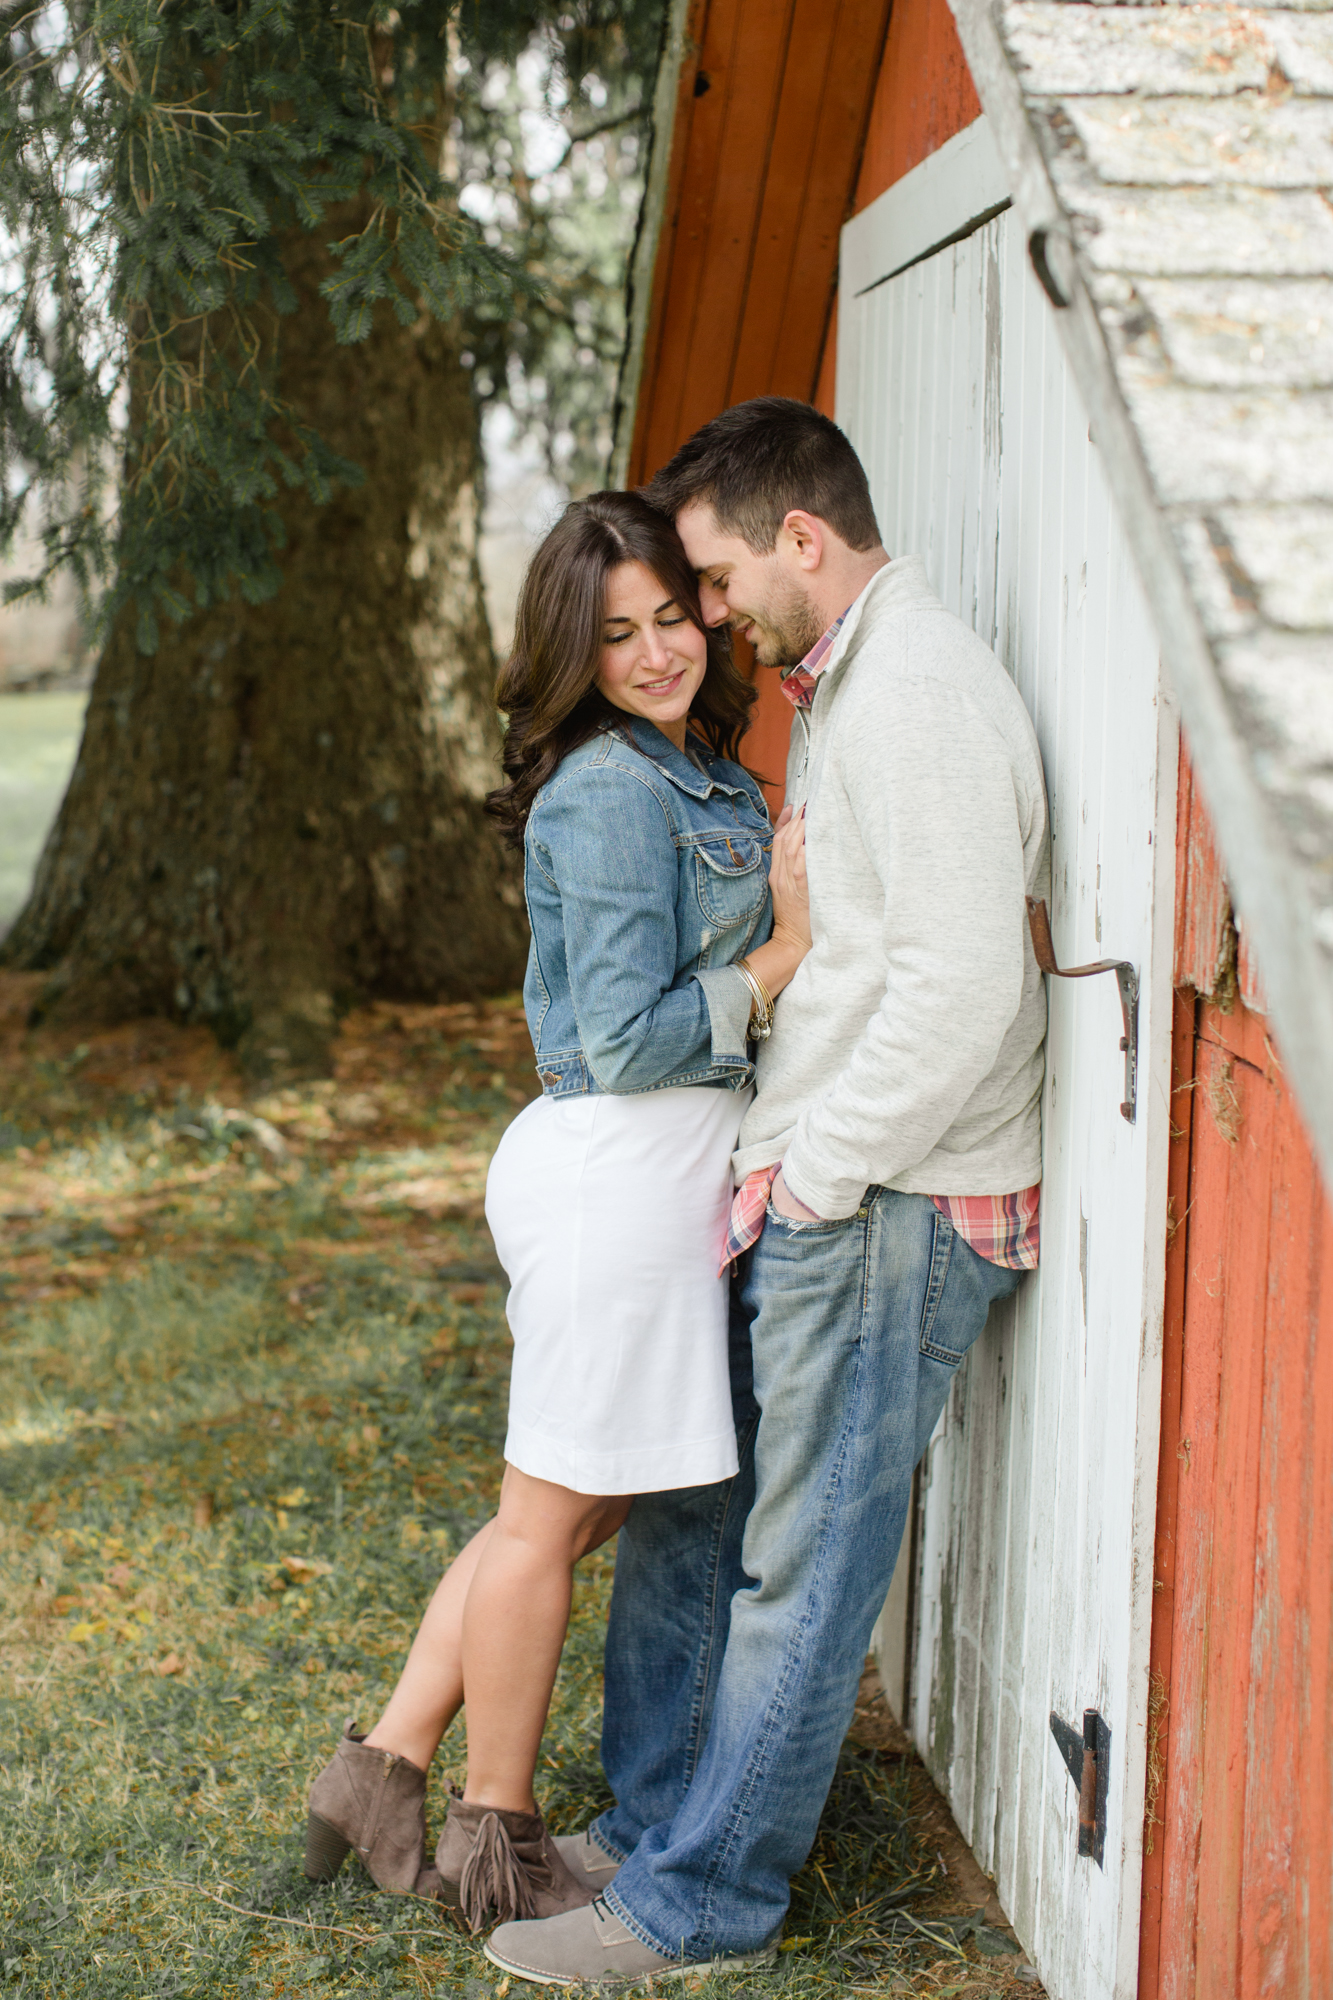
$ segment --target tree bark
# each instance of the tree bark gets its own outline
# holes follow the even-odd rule
[[[520,875],[480,810],[483,796],[498,780],[498,726],[492,699],[494,666],[477,558],[481,465],[476,411],[456,334],[425,314],[406,330],[386,310],[365,343],[338,348],[316,288],[330,267],[324,228],[293,243],[286,264],[301,297],[298,311],[280,323],[280,391],[368,476],[321,508],[289,493],[277,502],[287,531],[283,588],[269,604],[221,604],[164,630],[154,657],[137,652],[132,605],[112,630],[97,671],[75,772],[4,957],[15,966],[52,969],[40,1011],[105,1020],[152,1011],[209,1023],[254,1074],[321,1069],[339,1012],[361,996],[455,997],[499,990],[519,980],[527,938]]]

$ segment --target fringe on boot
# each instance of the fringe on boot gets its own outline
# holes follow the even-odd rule
[[[446,1899],[455,1885],[459,1905],[473,1933],[481,1929],[490,1909],[498,1922],[551,1916],[593,1901],[596,1889],[579,1884],[565,1865],[539,1813],[522,1813],[465,1802],[456,1795],[450,1802],[448,1818],[436,1850],[436,1864]]]
[[[459,1884],[462,1911],[473,1933],[481,1929],[488,1909],[493,1909],[499,1922],[535,1916],[534,1901],[526,1870],[519,1859],[497,1811],[488,1809],[481,1818]]]

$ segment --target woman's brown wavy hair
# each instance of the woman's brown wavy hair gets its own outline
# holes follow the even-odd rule
[[[735,758],[757,694],[733,662],[726,628],[708,628],[703,623],[696,578],[671,520],[636,493],[610,491],[570,503],[533,558],[519,594],[513,650],[497,681],[496,703],[508,720],[502,762],[507,782],[486,799],[511,845],[521,846],[526,822],[538,791],[569,752],[610,723],[624,725],[628,716],[604,698],[596,684],[603,644],[606,583],[611,570],[627,562],[642,562],[707,639],[707,665],[690,713],[690,723],[716,755]]]

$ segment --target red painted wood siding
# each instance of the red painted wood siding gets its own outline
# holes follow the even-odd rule
[[[690,19],[691,50],[681,77],[665,225],[654,271],[654,292],[629,470],[631,485],[647,479],[696,428],[735,402],[766,393],[809,399],[814,393],[836,286],[839,231],[851,208],[889,12],[888,0],[698,0]],[[773,674],[761,674],[759,706],[745,745],[746,760],[767,782],[771,804],[781,804],[791,713]]]
[[[736,401],[768,392],[810,399],[832,415],[834,402],[834,315],[839,231],[845,220],[978,115],[979,108],[945,0],[898,0],[890,21],[888,0],[697,0],[689,23],[690,51],[681,76],[665,225],[654,271],[653,299],[629,470],[631,485],[647,479],[697,427]],[[768,783],[770,803],[780,805],[792,715],[773,674],[759,675],[760,701],[745,746],[746,759]]]
[[[1228,904],[1207,816],[1182,760],[1168,1263],[1150,1700],[1149,1848],[1144,1870],[1139,2000],[1327,2000],[1333,1989],[1333,1395],[1333,1214],[1263,1014],[1234,991],[1225,945]],[[1256,990],[1242,951],[1240,985]]]
[[[733,403],[766,392],[809,398],[814,388],[836,283],[839,230],[850,211],[888,15],[888,0],[701,0],[690,19],[693,50],[682,74],[667,215],[654,274],[654,303],[630,460],[631,482],[646,479],[697,427]]]
[[[981,108],[946,0],[899,0],[892,13],[876,90],[856,192],[854,213],[862,209],[980,115]]]
[[[736,401],[771,392],[812,400],[832,415],[835,395],[833,336],[839,231],[843,222],[980,114],[946,0],[898,0],[890,16],[888,0],[696,0],[689,22],[690,52],[682,69],[664,229],[654,271],[653,297],[629,469],[631,485],[647,479],[697,427]],[[768,782],[770,802],[780,805],[791,716],[774,674],[759,675],[760,701],[745,746],[746,759]]]
[[[900,0],[892,12],[876,86],[851,213],[856,214],[980,115],[980,105],[946,0]],[[829,416],[835,415],[836,373],[836,300],[812,401]]]

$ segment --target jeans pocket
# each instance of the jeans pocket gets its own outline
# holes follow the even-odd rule
[[[930,1266],[923,1305],[920,1333],[920,1352],[926,1357],[951,1367],[960,1364],[964,1351],[945,1346],[936,1336],[937,1332],[947,1338],[947,1328],[938,1328],[939,1315],[949,1271],[955,1235],[954,1227],[946,1215],[936,1209],[933,1220]]]
[[[765,1229],[775,1227],[779,1232],[791,1236],[826,1235],[845,1227],[854,1217],[827,1219],[815,1217],[807,1218],[794,1218],[779,1212],[770,1201],[766,1206]]]

